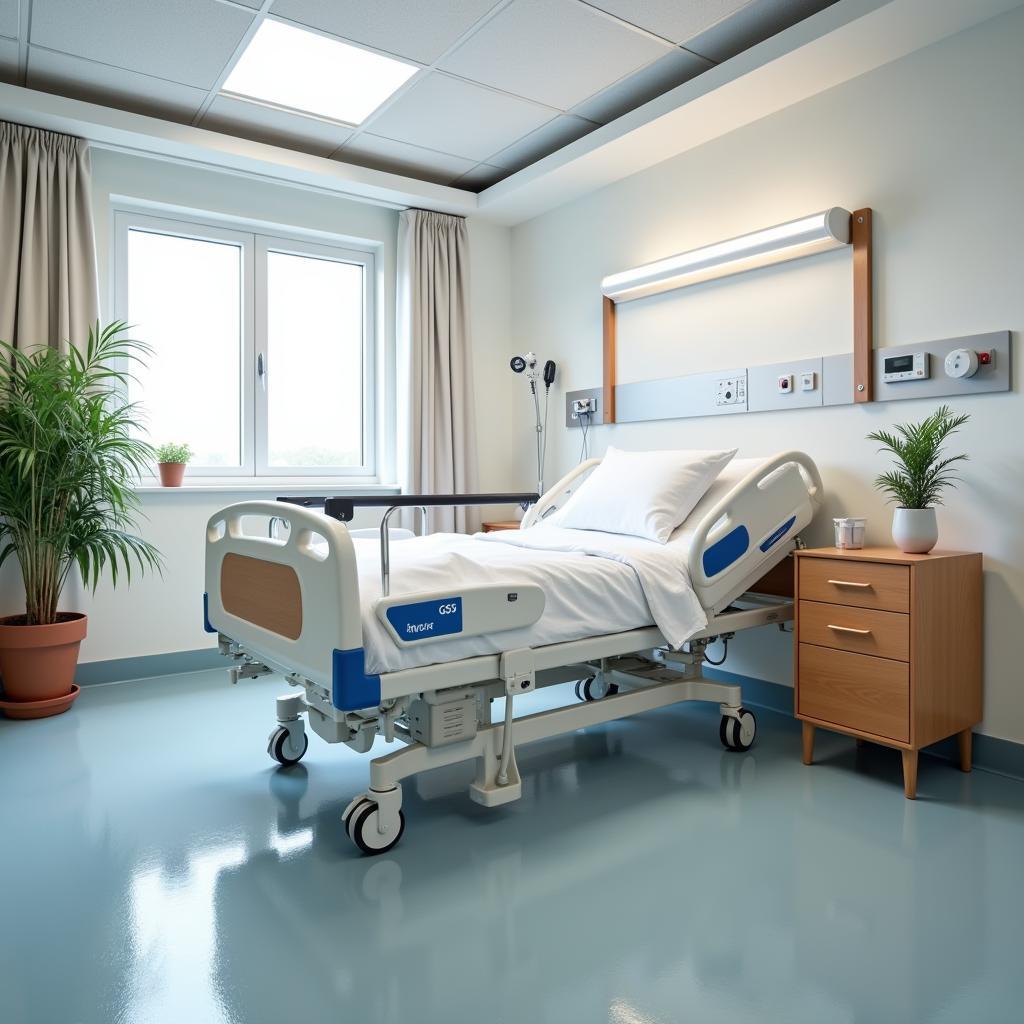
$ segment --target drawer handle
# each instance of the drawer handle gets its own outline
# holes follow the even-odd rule
[[[857,582],[833,579],[826,580],[827,582],[832,585],[865,589],[870,589],[873,585],[869,582]]]
[[[860,636],[866,636],[870,635],[872,631],[869,629],[862,629],[831,624],[828,624],[827,628],[834,631],[843,633],[859,635]]]

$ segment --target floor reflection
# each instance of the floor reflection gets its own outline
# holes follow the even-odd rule
[[[980,773],[968,778],[938,762],[922,763],[921,801],[903,800],[898,755],[823,735],[816,766],[800,765],[798,733],[790,719],[762,713],[757,747],[745,755],[722,752],[714,709],[669,709],[521,749],[524,798],[490,811],[467,799],[473,766],[453,766],[411,780],[405,787],[406,836],[396,850],[379,858],[361,858],[344,834],[340,813],[367,781],[366,758],[315,742],[302,765],[274,771],[261,750],[278,684],[264,680],[232,691],[200,678],[87,691],[72,717],[24,730],[0,724],[0,779],[24,779],[0,799],[0,876],[7,881],[0,922],[0,971],[5,1023],[252,1024],[297,1019],[368,1024],[607,1021],[619,1024],[786,1022],[1007,1021],[1015,1018],[1024,990],[1017,960],[1024,899],[1017,882],[1024,839],[1024,784]]]

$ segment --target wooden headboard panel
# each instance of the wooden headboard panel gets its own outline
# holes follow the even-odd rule
[[[220,595],[224,611],[294,641],[301,635],[303,617],[301,593],[298,576],[291,566],[230,552],[224,556],[221,566]]]

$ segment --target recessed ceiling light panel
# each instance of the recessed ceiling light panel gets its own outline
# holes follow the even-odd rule
[[[371,52],[316,33],[268,19],[261,24],[222,87],[223,92],[276,105],[354,125],[362,122],[418,70],[416,66]]]

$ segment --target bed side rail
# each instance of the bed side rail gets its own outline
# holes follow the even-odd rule
[[[545,492],[526,514],[521,523],[520,528],[525,529],[542,521],[564,506],[571,495],[602,460],[597,458],[591,458],[579,464]]]
[[[822,482],[815,463],[803,452],[791,451],[780,454],[760,465],[740,481],[707,512],[697,527],[691,548],[689,571],[694,587],[707,588],[724,579],[726,573],[737,570],[741,561],[745,578],[762,566],[767,568],[792,548],[796,533],[810,522],[823,500]]]
[[[234,504],[215,513],[207,523],[205,573],[206,629],[226,635],[256,657],[279,670],[296,673],[324,687],[344,702],[366,701],[356,706],[375,705],[372,682],[364,683],[358,577],[352,542],[345,526],[314,511],[275,501],[251,501]],[[286,528],[269,537],[269,521],[276,520]],[[348,696],[338,694],[339,686],[348,688]]]

